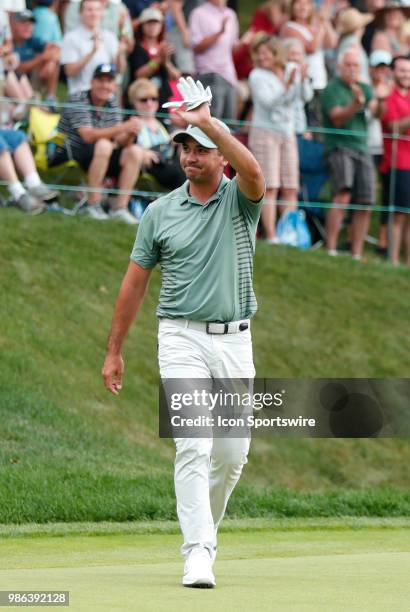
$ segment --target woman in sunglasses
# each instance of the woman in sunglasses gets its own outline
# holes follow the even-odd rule
[[[169,133],[165,127],[155,116],[159,107],[159,97],[158,90],[153,82],[145,78],[140,78],[131,84],[128,90],[128,96],[130,104],[137,112],[141,123],[135,142],[144,149],[144,155],[143,166],[158,182],[163,188],[174,189],[180,186],[186,179],[185,175],[181,168],[174,146],[171,142]]]

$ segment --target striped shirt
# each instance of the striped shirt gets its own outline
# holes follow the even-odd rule
[[[110,99],[106,103],[101,109],[88,108],[93,105],[91,100],[90,91],[84,91],[72,95],[67,99],[68,106],[64,108],[59,121],[58,128],[58,132],[64,134],[72,150],[78,149],[84,146],[85,142],[81,137],[78,130],[82,127],[105,128],[115,126],[123,120],[118,106],[114,98]]]
[[[251,317],[258,310],[252,284],[256,229],[263,201],[253,202],[246,198],[239,189],[236,179],[230,180],[223,176],[217,191],[204,205],[189,194],[188,181],[179,188],[155,201],[149,206],[140,223],[131,259],[144,268],[153,268],[158,262],[161,266],[162,282],[157,313],[159,317],[175,318],[180,317],[200,321],[233,321]]]

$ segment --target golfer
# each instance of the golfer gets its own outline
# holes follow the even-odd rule
[[[160,374],[162,379],[235,378],[253,378],[255,374],[252,351],[250,320],[257,308],[252,282],[256,229],[262,206],[265,186],[261,169],[252,154],[231,135],[227,126],[210,115],[211,92],[189,78],[180,80],[179,87],[184,99],[177,113],[189,126],[174,136],[174,142],[181,143],[180,162],[188,180],[181,187],[159,198],[148,207],[140,223],[129,266],[122,283],[115,308],[102,375],[107,389],[117,396],[122,386],[124,366],[121,351],[124,339],[140,308],[152,269],[160,262],[162,283],[157,312],[159,319],[158,345]],[[216,553],[216,535],[230,496],[246,463],[250,440],[246,438],[176,438],[175,483],[178,516],[183,536],[182,555],[186,559],[182,583],[186,587],[215,587],[215,579],[212,568]],[[230,181],[224,174],[224,168],[228,161],[236,171],[236,177]]]

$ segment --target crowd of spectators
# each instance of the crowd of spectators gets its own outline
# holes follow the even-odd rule
[[[89,193],[83,210],[98,221],[112,218],[131,224],[138,222],[129,207],[130,195],[141,173],[148,173],[162,189],[173,189],[185,181],[170,134],[180,126],[171,111],[167,119],[156,117],[163,103],[180,97],[176,85],[180,76],[193,75],[213,90],[212,114],[227,121],[254,153],[265,173],[266,195],[261,221],[261,234],[269,244],[277,244],[276,219],[299,206],[301,184],[309,178],[304,169],[315,162],[330,186],[332,203],[324,221],[326,252],[335,257],[346,208],[352,208],[348,218],[348,239],[353,258],[361,259],[372,205],[376,203],[378,180],[382,186],[381,203],[395,206],[392,257],[397,264],[404,243],[406,263],[410,263],[410,6],[403,0],[269,0],[256,7],[248,29],[240,36],[236,2],[219,0],[4,0],[0,13],[0,155],[0,178],[8,183],[13,202],[27,212],[39,212],[53,193],[42,184],[30,158],[29,169],[20,160],[30,155],[26,137],[12,127],[26,118],[31,104],[42,101],[46,110],[60,113],[59,130],[66,139],[55,148],[49,160],[50,167],[73,158],[87,175]],[[108,176],[119,191],[110,209],[103,205],[102,194]],[[386,213],[380,214],[379,249],[386,252],[388,238]],[[314,143],[315,158],[308,160],[309,143]]]

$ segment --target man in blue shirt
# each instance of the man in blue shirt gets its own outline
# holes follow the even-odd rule
[[[32,11],[26,10],[12,14],[10,19],[12,31],[14,50],[19,57],[20,62],[17,68],[17,74],[27,74],[35,89],[37,85],[44,88],[48,100],[55,101],[55,94],[58,80],[60,65],[60,50],[57,45],[50,43],[45,43],[33,36],[33,24],[35,20]]]

